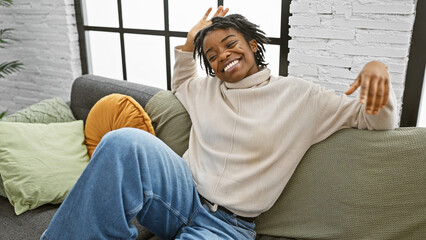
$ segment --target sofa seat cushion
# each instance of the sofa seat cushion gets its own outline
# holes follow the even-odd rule
[[[0,197],[0,239],[9,240],[33,240],[40,239],[41,235],[47,228],[51,220],[56,212],[59,205],[48,204],[22,214],[18,216],[14,215],[14,210],[6,198]],[[138,235],[137,240],[160,240],[159,238],[137,223],[136,218],[131,221],[138,229]]]
[[[256,221],[258,233],[263,234],[297,238],[326,239],[423,239],[426,235],[426,186],[426,128],[401,128],[391,131],[372,131],[352,129],[341,130],[322,142],[312,146],[303,158],[288,184],[275,204],[271,209],[260,216]]]
[[[24,214],[17,216],[15,215],[13,206],[9,202],[7,198],[0,197],[0,239],[15,240],[30,240],[39,239],[42,234],[49,224],[51,220],[57,209],[57,205],[48,204],[41,207],[24,213]]]

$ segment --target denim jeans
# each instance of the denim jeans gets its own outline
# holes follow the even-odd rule
[[[156,137],[141,130],[130,128],[123,128],[108,133],[102,139],[95,151],[90,162],[71,191],[54,216],[48,228],[41,238],[54,240],[61,239],[137,239],[138,230],[130,221],[136,217],[140,224],[162,239],[255,239],[254,224],[239,219],[235,216],[219,209],[215,212],[211,212],[207,206],[201,203],[190,171],[184,160],[172,151],[169,147]]]

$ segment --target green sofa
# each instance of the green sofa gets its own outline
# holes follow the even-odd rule
[[[426,239],[426,128],[399,128],[391,131],[372,131],[352,129],[341,130],[325,140],[311,147],[304,157],[278,200],[272,208],[256,219],[257,239],[265,240],[278,239]],[[191,123],[188,115],[180,103],[170,92],[137,84],[90,75],[85,75],[75,80],[72,89],[70,107],[75,118],[84,121],[91,107],[102,97],[112,93],[121,93],[131,96],[137,100],[150,116],[157,135],[179,154],[183,153],[187,147]],[[17,216],[13,213],[13,208],[6,198],[0,196],[0,239],[38,239],[57,209],[57,205],[46,205]],[[140,233],[139,239],[158,239],[139,225]]]

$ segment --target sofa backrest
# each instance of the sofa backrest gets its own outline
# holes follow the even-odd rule
[[[260,234],[289,237],[299,239],[426,239],[426,128],[399,128],[391,131],[373,131],[353,129],[343,129],[321,142],[312,146],[304,156],[280,197],[271,209],[256,219],[256,230]]]
[[[90,110],[98,100],[107,95],[114,93],[124,94],[133,97],[143,108],[151,97],[162,90],[158,88],[130,82],[112,79],[93,75],[84,75],[74,80],[71,92],[71,100],[70,107],[76,119],[85,121]]]

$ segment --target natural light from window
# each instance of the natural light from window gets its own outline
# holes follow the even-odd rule
[[[160,36],[133,34],[124,34],[125,53],[127,80],[129,81],[167,89],[167,84],[165,41],[165,36]],[[117,79],[123,79],[123,73],[119,40],[119,33],[88,31],[86,35],[88,53],[89,73]],[[259,25],[261,29],[265,31],[268,37],[280,38],[281,1],[277,0],[264,1],[260,4],[253,4],[258,2],[252,1],[249,5],[247,0],[224,0],[224,6],[230,8],[230,13],[239,13],[245,16],[251,21]],[[163,1],[130,0],[122,1],[123,21],[123,27],[128,28],[158,30],[164,30],[164,16]],[[170,31],[187,32],[201,18],[208,7],[216,8],[217,0],[169,0],[169,27]],[[107,27],[118,27],[117,0],[90,0],[84,1],[85,11],[84,17],[85,25]],[[266,45],[266,62],[269,62],[269,67],[274,75],[278,75],[279,69],[279,57],[280,49],[278,45]],[[174,62],[174,47],[185,43],[185,38],[171,37],[170,41],[171,67]],[[199,66],[199,75],[205,75],[204,71]]]
[[[422,95],[419,108],[419,112],[418,116],[417,125],[419,127],[426,127],[426,65],[425,67],[425,71],[424,78],[423,82]]]

